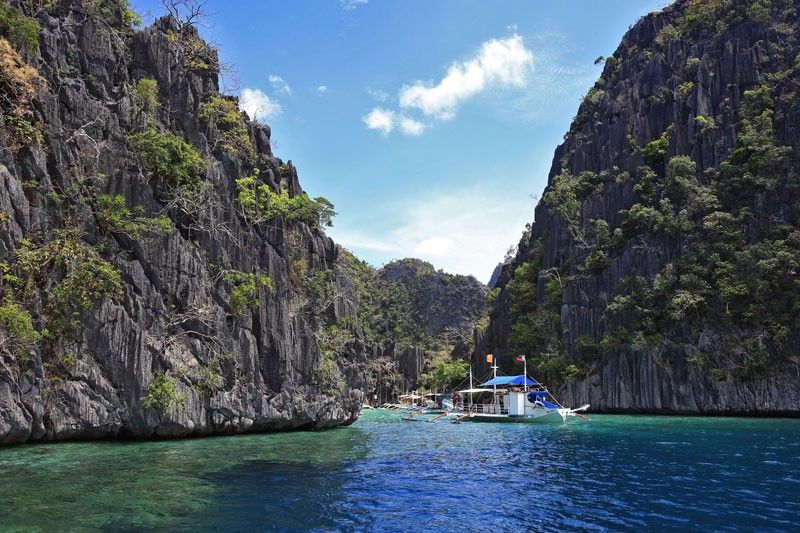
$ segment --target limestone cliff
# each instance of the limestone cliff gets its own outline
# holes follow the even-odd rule
[[[471,350],[473,325],[485,314],[486,287],[472,276],[450,274],[434,268],[431,264],[421,260],[409,258],[390,262],[378,270],[342,250],[339,261],[341,267],[354,284],[358,313],[366,342],[372,347],[368,390],[370,401],[378,404],[393,400],[398,395],[415,389],[422,374],[430,370],[434,360],[449,357],[468,358]]]
[[[128,3],[108,0],[57,0],[53,2],[0,2],[0,83],[4,97],[0,127],[0,250],[3,304],[0,315],[0,443],[86,438],[172,436],[335,426],[352,422],[361,406],[366,373],[366,350],[356,334],[358,322],[348,280],[332,275],[338,249],[322,230],[332,207],[323,199],[310,200],[302,191],[295,168],[271,154],[269,128],[238,113],[235,100],[219,95],[217,55],[190,26],[168,17],[141,31],[131,30]],[[347,335],[330,329],[349,318]]]
[[[612,57],[604,58],[604,73],[585,98],[563,144],[557,148],[543,199],[536,208],[532,231],[521,240],[514,262],[503,270],[490,324],[480,335],[474,361],[479,365],[483,353],[494,352],[510,371],[514,354],[527,353],[531,371],[554,384],[565,404],[591,403],[594,410],[685,413],[800,414],[800,307],[800,174],[800,41],[799,1],[680,0],[663,10],[640,19],[629,31]]]

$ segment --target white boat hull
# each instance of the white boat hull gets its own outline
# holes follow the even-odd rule
[[[455,417],[453,424],[465,421],[498,422],[566,422],[569,417],[587,418],[580,412],[588,410],[589,404],[576,409],[563,407],[544,386],[528,378],[526,373],[520,376],[496,376],[497,366],[493,366],[494,378],[481,384],[479,388],[474,388],[471,374],[468,389],[459,390],[454,393],[453,402],[448,402],[447,407],[454,406],[449,415]],[[491,356],[487,356],[487,362],[491,362]],[[524,356],[519,356],[517,360],[524,360]]]
[[[541,409],[536,409],[533,413],[522,415],[494,414],[484,413],[472,413],[468,416],[464,417],[462,421],[487,422],[499,422],[528,423],[535,422],[539,423],[554,422],[561,422],[563,419],[558,410]],[[455,414],[465,415],[468,413],[452,413]]]
[[[494,395],[494,403],[479,403],[466,405],[461,403],[457,404],[451,415],[457,416],[457,421],[510,422],[554,422],[559,421],[566,422],[568,417],[573,416],[584,417],[579,412],[588,409],[588,405],[575,409],[566,408],[544,401],[544,392],[530,392],[511,391]]]

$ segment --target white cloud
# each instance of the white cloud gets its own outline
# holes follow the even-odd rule
[[[454,244],[452,240],[442,237],[431,237],[419,243],[413,250],[414,255],[425,256],[445,256],[454,249]]]
[[[400,127],[403,133],[407,135],[416,136],[421,135],[424,131],[426,127],[423,123],[407,117],[402,117],[400,120]]]
[[[321,94],[327,93],[329,90],[328,86],[324,85],[321,85],[316,88],[316,91]]]
[[[340,0],[341,7],[345,10],[352,10],[356,9],[360,5],[368,4],[368,0]]]
[[[272,85],[275,92],[283,94],[289,96],[292,94],[292,90],[288,83],[280,76],[272,74],[267,78]]]
[[[395,127],[395,113],[392,111],[377,107],[376,107],[361,119],[369,130],[370,129],[381,131],[384,135],[388,135]]]
[[[412,110],[440,120],[452,119],[461,103],[489,89],[513,87],[520,88],[528,85],[533,66],[534,55],[525,45],[521,36],[516,33],[505,39],[493,39],[483,42],[474,56],[468,60],[454,63],[449,67],[445,76],[437,84],[420,82],[403,86],[398,95],[400,106],[405,112],[376,107],[362,119],[368,128],[378,130],[387,136],[397,125],[405,135],[419,136],[427,129],[428,125],[407,115]],[[390,97],[383,91],[367,87],[366,92],[379,102],[386,102]]]
[[[533,65],[533,54],[524,44],[521,36],[516,34],[506,39],[492,39],[483,43],[474,57],[466,61],[452,64],[443,79],[434,85],[418,82],[408,86],[404,86],[399,95],[400,107],[417,109],[428,115],[443,120],[451,119],[462,102],[493,86],[504,87],[523,87],[527,85]]]
[[[526,90],[507,98],[497,99],[493,102],[493,106],[498,115],[508,120],[538,123],[549,123],[553,120],[573,113],[579,104],[580,99],[594,83],[603,68],[590,62],[577,62],[570,57],[577,49],[575,43],[564,35],[552,32],[544,32],[530,37],[526,42],[535,55],[536,73]]]
[[[374,89],[369,87],[365,90],[369,95],[377,101],[382,102],[386,102],[389,98],[389,94],[384,91],[378,89]]]
[[[385,136],[392,132],[398,126],[403,134],[411,136],[418,136],[422,134],[427,126],[423,123],[403,115],[400,115],[394,111],[379,107],[375,107],[366,115],[361,119],[367,128],[379,131]]]
[[[449,272],[474,275],[483,282],[487,282],[496,264],[501,261],[508,247],[518,242],[526,223],[532,219],[533,207],[530,198],[517,192],[503,192],[483,186],[475,186],[453,191],[430,193],[426,196],[407,200],[382,209],[383,216],[400,219],[397,224],[389,230],[369,229],[378,226],[362,220],[354,229],[345,228],[341,219],[331,233],[336,241],[357,253],[376,254],[384,260],[406,257],[420,257]]]
[[[246,112],[248,116],[255,120],[265,120],[281,113],[282,109],[279,103],[271,98],[259,89],[254,89],[246,88],[241,91],[239,102],[239,109]]]

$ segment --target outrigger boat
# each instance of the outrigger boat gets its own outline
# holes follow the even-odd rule
[[[450,415],[458,417],[452,422],[473,421],[545,422],[561,420],[566,422],[568,417],[580,417],[586,419],[581,413],[589,408],[588,404],[575,409],[562,406],[545,386],[527,376],[526,364],[523,375],[509,376],[497,376],[498,367],[494,363],[492,378],[474,387],[471,367],[469,388],[456,391]],[[484,401],[474,402],[475,396],[483,397]],[[524,362],[524,356],[518,356],[517,361]],[[488,355],[487,362],[494,362]]]
[[[452,409],[452,402],[450,394],[428,393],[423,396],[424,401],[419,407],[408,414],[403,420],[411,421],[425,419],[425,417],[415,418],[421,415],[437,415],[434,421],[447,416]],[[425,420],[432,421],[430,418]]]
[[[449,395],[444,395],[436,393],[428,393],[423,395],[413,394],[402,394],[398,398],[399,403],[385,403],[376,408],[389,410],[400,411],[433,413],[438,414],[442,412],[441,402],[443,397],[449,397]]]
[[[425,406],[420,401],[423,397],[414,393],[401,395],[398,398],[399,403],[384,403],[377,408],[381,409],[397,411],[415,411]]]

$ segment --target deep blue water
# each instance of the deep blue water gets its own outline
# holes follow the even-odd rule
[[[78,443],[0,448],[0,530],[199,530],[487,531],[556,530],[800,530],[800,420],[625,416],[592,416],[591,422],[572,421],[568,424],[506,424],[402,422],[398,414],[369,411],[352,427],[329,431],[138,443]]]

